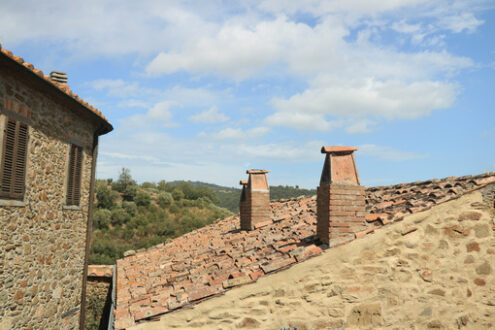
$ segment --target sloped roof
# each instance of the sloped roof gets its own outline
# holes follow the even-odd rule
[[[320,245],[316,238],[316,197],[301,197],[293,199],[278,200],[271,203],[272,217],[252,231],[243,231],[239,229],[240,222],[238,216],[230,217],[177,238],[166,244],[161,244],[117,261],[117,306],[115,312],[115,329],[121,329],[131,326],[141,320],[169,312],[191,303],[197,303],[204,299],[221,293],[233,287],[254,281],[259,277],[277,271],[321,253],[326,246]],[[367,216],[368,229],[356,234],[356,238],[369,233],[381,226],[402,219],[405,215],[426,210],[438,204],[451,200],[495,182],[495,172],[476,176],[454,177],[382,187],[374,187],[366,189]]]
[[[2,48],[0,43],[0,55],[1,55],[22,67],[29,72],[33,74],[33,78],[35,76],[42,79],[56,90],[68,96],[74,100],[87,110],[92,114],[96,115],[99,120],[103,122],[105,130],[104,133],[108,133],[113,129],[112,125],[108,122],[107,118],[97,109],[82,99],[76,94],[72,92],[67,84],[62,84],[51,80],[49,76],[44,75],[43,71],[35,68],[32,63],[25,62],[23,58],[18,56],[13,55],[11,51]]]

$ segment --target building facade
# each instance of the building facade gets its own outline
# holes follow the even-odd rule
[[[65,329],[78,328],[82,325],[89,244],[90,220],[98,140],[98,136],[111,131],[112,127],[101,113],[72,93],[67,85],[56,83],[22,59],[3,49],[0,54],[0,258],[0,329]]]

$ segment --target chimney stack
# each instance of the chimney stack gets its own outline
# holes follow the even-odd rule
[[[354,239],[354,233],[362,230],[366,228],[365,217],[365,206],[364,187],[360,185],[358,174],[353,153],[358,148],[352,147],[336,146],[324,147],[320,151],[326,155],[321,177],[320,184],[317,190],[317,236],[321,242],[327,244],[331,247],[342,244]]]
[[[68,78],[67,73],[63,72],[56,71],[52,71],[50,74],[50,79],[55,82],[63,84],[67,84],[68,80]]]
[[[246,172],[249,176],[246,186],[242,183],[246,181],[240,181],[243,186],[243,193],[241,197],[240,209],[241,229],[246,230],[252,230],[256,228],[256,224],[263,222],[265,222],[270,219],[270,200],[269,187],[267,181],[266,174],[270,171],[264,170],[247,170]],[[245,200],[243,202],[243,195],[245,196]]]

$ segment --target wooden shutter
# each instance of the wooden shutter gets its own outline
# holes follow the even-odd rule
[[[23,200],[25,189],[25,178],[27,158],[27,151],[29,134],[29,129],[28,125],[19,121],[7,118],[6,125],[4,132],[4,140],[2,158],[0,188],[0,196],[4,198]]]
[[[80,190],[81,184],[82,160],[83,153],[82,147],[77,146],[72,144],[71,147],[69,158],[68,183],[67,181],[67,205],[79,205],[80,201],[81,194]]]

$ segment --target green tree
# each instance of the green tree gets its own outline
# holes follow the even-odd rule
[[[158,197],[158,204],[163,208],[170,205],[173,201],[173,197],[171,193],[167,192],[162,192]]]
[[[183,199],[185,196],[184,192],[180,189],[179,188],[175,188],[172,192],[172,196],[175,201],[179,201]]]
[[[150,195],[145,192],[141,191],[137,193],[134,199],[135,202],[137,206],[144,206],[146,207],[150,205],[151,199]]]
[[[122,193],[123,193],[123,199],[127,201],[133,201],[137,194],[137,185],[130,185],[126,187]]]
[[[130,219],[130,215],[122,208],[114,208],[111,212],[111,222],[113,226],[120,225],[127,223]]]
[[[111,222],[112,211],[105,209],[97,209],[93,214],[93,223],[96,229],[107,229]]]
[[[122,208],[131,216],[135,216],[137,213],[137,207],[135,203],[136,202],[128,201],[122,201]]]
[[[115,202],[119,195],[117,192],[110,189],[104,184],[97,184],[96,191],[96,195],[98,203],[97,202],[97,207],[102,208],[108,209],[112,209],[115,205]]]
[[[113,189],[118,191],[122,193],[124,193],[129,186],[134,186],[137,184],[136,183],[132,178],[131,174],[130,169],[126,168],[122,168],[121,172],[117,181],[113,183],[112,188],[113,186]]]

